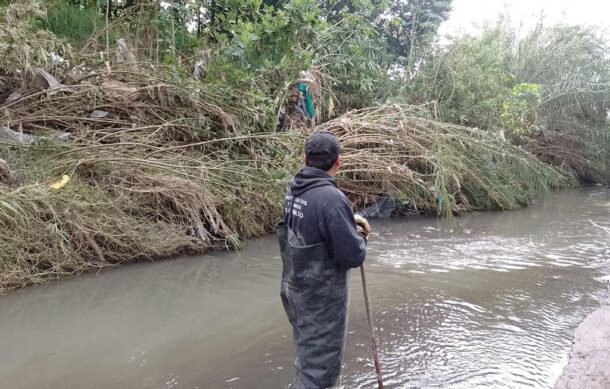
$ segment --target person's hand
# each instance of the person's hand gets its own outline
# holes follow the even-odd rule
[[[360,234],[364,235],[365,238],[368,238],[369,233],[373,230],[367,220],[363,217],[359,215],[355,215],[355,220],[357,227],[357,232]]]

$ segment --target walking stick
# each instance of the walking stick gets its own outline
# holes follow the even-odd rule
[[[371,337],[372,344],[371,345],[374,355],[374,363],[378,385],[378,389],[383,389],[383,383],[380,364],[377,341],[375,335],[375,330],[372,313],[370,307],[370,303],[368,293],[368,289],[364,264],[360,266],[362,279],[364,299],[365,303],[366,311]]]

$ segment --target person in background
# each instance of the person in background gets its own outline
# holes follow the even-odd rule
[[[312,89],[315,79],[312,73],[308,71],[301,71],[297,82],[292,84],[290,92],[286,103],[279,112],[279,121],[277,131],[283,131],[297,123],[301,123],[308,127],[315,127],[315,122],[316,112]]]
[[[315,116],[315,108],[312,95],[311,86],[315,81],[314,77],[312,73],[307,71],[302,71],[299,76],[299,79],[296,84],[295,88],[300,92],[299,100],[297,108],[307,122],[311,127],[315,126],[314,118]]]

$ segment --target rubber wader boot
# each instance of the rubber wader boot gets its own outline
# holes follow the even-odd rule
[[[347,327],[347,309],[349,297],[349,270],[338,266],[330,257],[325,244],[303,245],[291,229],[281,222],[277,227],[277,232],[283,264],[281,287],[281,296],[283,305],[293,329],[293,335],[297,358],[295,362],[296,375],[293,387],[299,389],[315,389],[328,388],[334,385],[339,377]]]

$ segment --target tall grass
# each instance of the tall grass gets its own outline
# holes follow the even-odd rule
[[[63,0],[54,0],[46,9],[46,16],[40,20],[42,27],[52,32],[56,35],[63,38],[69,39],[75,48],[79,49],[83,48],[98,29],[104,28],[105,20],[96,7],[90,5],[83,7],[75,5],[73,1]]]
[[[534,152],[542,159],[587,182],[610,182],[608,137],[610,102],[610,48],[602,32],[595,28],[563,25],[545,27],[542,23],[525,38],[519,38],[505,22],[487,28],[480,36],[458,37],[446,47],[440,48],[426,61],[411,86],[407,88],[413,99],[435,102],[437,115],[443,120],[464,125],[478,127],[491,132],[501,134]]]

